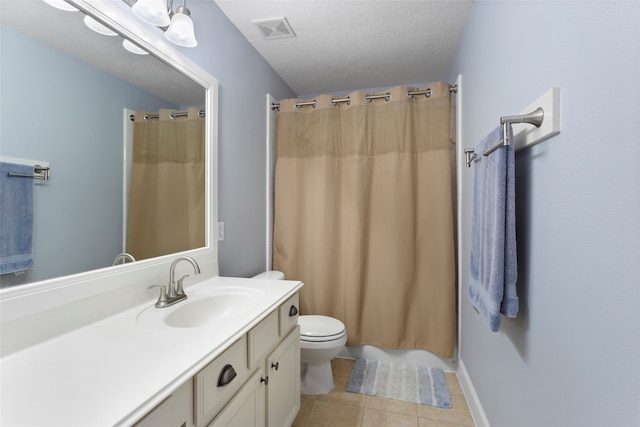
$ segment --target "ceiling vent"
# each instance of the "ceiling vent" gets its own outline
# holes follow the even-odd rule
[[[258,29],[264,38],[268,40],[297,37],[285,17],[267,20],[253,21],[252,22]]]

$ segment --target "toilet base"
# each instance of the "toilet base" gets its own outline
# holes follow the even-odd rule
[[[317,365],[305,365],[304,374],[301,378],[301,394],[313,395],[324,394],[331,392],[335,387],[331,365],[330,361],[326,363]]]

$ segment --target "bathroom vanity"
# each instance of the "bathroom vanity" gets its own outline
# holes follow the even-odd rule
[[[302,286],[301,282],[213,277],[187,288],[188,299],[169,308],[158,309],[148,302],[100,321],[6,356],[1,360],[2,384],[0,425],[62,425],[67,426],[110,425],[167,426],[220,426],[231,425],[254,426],[283,426],[292,424],[300,406],[299,375],[298,289]],[[179,326],[169,324],[177,315],[183,323]],[[197,312],[202,305],[208,309]]]

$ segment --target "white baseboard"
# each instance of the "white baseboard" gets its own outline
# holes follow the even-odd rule
[[[470,411],[476,427],[490,427],[488,419],[484,411],[481,403],[469,376],[464,363],[460,357],[458,365],[457,375]]]

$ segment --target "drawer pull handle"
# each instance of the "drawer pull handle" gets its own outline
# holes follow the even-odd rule
[[[275,368],[276,372],[279,368],[279,362],[275,362],[277,363],[272,363],[271,366],[273,368]]]
[[[261,377],[260,380],[260,382],[264,382],[266,386],[267,384],[268,386],[269,379],[268,375],[266,378]]]
[[[222,387],[227,385],[238,375],[231,364],[226,364],[222,369],[219,376],[217,384],[218,387]]]
[[[289,316],[292,317],[297,315],[298,314],[298,310],[295,305],[292,305],[290,308],[289,312]]]

